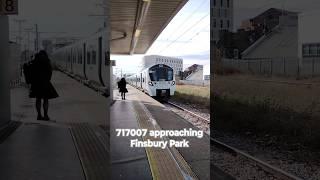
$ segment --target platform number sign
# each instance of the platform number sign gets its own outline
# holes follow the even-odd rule
[[[0,0],[0,15],[7,15],[18,14],[18,0]]]

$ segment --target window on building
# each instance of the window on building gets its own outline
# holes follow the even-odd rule
[[[227,28],[230,28],[230,20],[227,20]]]
[[[223,7],[223,0],[220,1],[221,5],[220,3],[221,7]]]
[[[226,9],[224,9],[224,14],[227,19],[228,16],[228,10]]]
[[[317,47],[317,56],[320,56],[320,44],[318,44]]]
[[[213,19],[213,27],[216,28],[217,24],[216,19]]]
[[[220,27],[222,30],[223,26],[223,20],[220,20]]]
[[[227,0],[227,6],[229,9],[230,5],[230,0]]]
[[[213,5],[215,8],[216,4],[216,0],[213,0]]]

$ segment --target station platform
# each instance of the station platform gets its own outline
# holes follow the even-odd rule
[[[108,143],[109,139],[106,131],[109,127],[107,110],[106,109],[106,98],[64,74],[55,70],[52,78],[52,82],[60,97],[49,101],[49,111],[50,121],[42,121],[36,120],[35,99],[28,98],[28,89],[22,86],[17,88],[11,89],[11,106],[12,122],[16,122],[21,124],[13,133],[0,143],[0,179],[11,180],[91,180],[104,180],[110,178],[109,149]]]
[[[190,147],[182,147],[178,148],[172,147],[167,147],[166,149],[156,148],[130,148],[130,140],[137,137],[125,137],[116,135],[115,129],[133,129],[144,128],[150,130],[179,130],[191,128],[198,131],[197,128],[167,108],[162,104],[144,93],[128,85],[127,87],[129,92],[126,95],[126,100],[122,100],[118,90],[114,90],[115,103],[111,107],[110,114],[111,112],[110,125],[111,128],[110,135],[111,140],[110,145],[111,150],[112,174],[113,178],[122,179],[129,179],[133,177],[136,179],[203,179],[205,180],[210,179],[210,140],[209,136],[205,134],[202,138],[192,137],[170,137],[170,139],[174,139],[178,141],[185,139],[189,141]],[[137,139],[142,139],[146,141],[148,139],[155,140],[150,137],[144,136]]]

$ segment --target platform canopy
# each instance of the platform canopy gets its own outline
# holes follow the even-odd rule
[[[144,54],[149,49],[152,44],[173,18],[186,3],[189,0],[110,0],[110,15],[111,37],[110,48],[112,54]]]

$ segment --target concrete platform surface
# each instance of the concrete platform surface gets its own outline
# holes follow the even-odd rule
[[[118,92],[114,90],[114,96],[117,101],[114,106],[115,110],[111,110],[111,123],[112,125],[115,116],[121,116],[123,121],[122,125],[117,127],[128,128],[132,128],[131,124],[137,121],[133,109],[129,108],[122,110],[120,106],[126,106],[131,107],[133,102],[139,102],[143,104],[147,109],[156,121],[160,128],[166,130],[177,130],[185,128],[192,128],[196,130],[192,125],[181,118],[181,117],[169,110],[163,105],[149,96],[138,90],[130,86],[127,86],[129,92],[126,95],[127,100],[122,100]],[[172,138],[178,140],[186,139],[190,141],[190,148],[177,148],[179,152],[183,157],[188,164],[199,179],[210,179],[210,143],[209,136],[205,136],[201,139],[194,137],[184,137]],[[122,151],[121,153],[128,151],[129,152],[131,148],[127,146],[129,146],[128,141],[133,138],[131,137],[123,140]],[[119,111],[115,111],[116,109]],[[111,146],[112,149],[112,143]]]
[[[148,162],[145,150],[142,148],[130,148],[130,140],[133,137],[125,137],[121,136],[117,137],[116,134],[115,129],[138,129],[138,126],[136,116],[133,110],[133,105],[131,99],[125,100],[121,100],[121,96],[120,98],[116,89],[114,92],[115,102],[111,107],[110,112],[111,116],[110,121],[111,119],[110,138],[110,142],[112,169],[112,179],[130,179],[134,178],[139,179],[152,179],[151,173]],[[140,140],[141,140],[141,137],[136,137]]]
[[[12,120],[21,121],[22,125],[0,145],[0,179],[11,180],[52,180],[56,179],[67,180],[78,180],[91,179],[87,177],[95,177],[95,179],[104,179],[109,171],[108,153],[106,149],[106,145],[100,139],[107,134],[101,134],[103,131],[102,125],[107,130],[109,127],[109,120],[106,107],[106,99],[99,94],[71,78],[60,72],[53,72],[52,83],[61,97],[49,101],[49,115],[52,121],[40,121],[36,120],[36,112],[34,107],[35,99],[28,98],[28,89],[23,87],[11,89],[11,112]],[[90,152],[97,152],[98,149],[103,154],[90,156]],[[88,174],[102,174],[99,176],[88,176]],[[91,139],[95,141],[89,142],[85,139]],[[78,128],[77,124],[81,124],[82,128]]]

